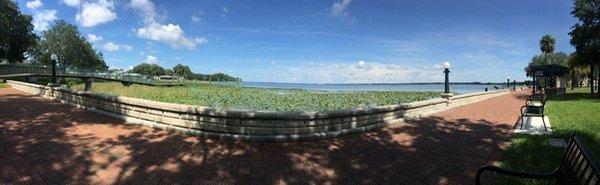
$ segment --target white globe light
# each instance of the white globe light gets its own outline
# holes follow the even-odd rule
[[[445,62],[444,61],[443,66],[445,69],[449,69],[451,65],[450,64],[449,62]]]
[[[50,58],[52,59],[50,60],[58,60],[58,56],[56,54],[52,54]]]

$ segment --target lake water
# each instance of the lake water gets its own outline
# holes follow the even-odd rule
[[[444,91],[444,84],[317,84],[295,83],[277,83],[255,82],[243,82],[243,85],[247,87],[272,88],[285,89],[298,89],[322,91]],[[485,87],[492,91],[494,86],[503,87],[500,85],[480,85],[452,84],[450,87],[452,92],[465,93],[481,92],[485,91]]]

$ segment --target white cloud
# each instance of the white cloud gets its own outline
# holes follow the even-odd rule
[[[372,68],[373,67],[365,62],[366,61],[361,60],[360,62],[359,60],[355,66],[356,69],[371,70]]]
[[[347,7],[348,7],[352,0],[340,0],[342,1],[334,2],[331,9],[331,15],[338,18],[340,22],[347,23],[345,24],[353,25],[357,23],[358,19],[357,18],[346,11]]]
[[[63,0],[63,4],[64,3],[68,6],[74,7],[78,7],[81,3],[81,1],[79,0]]]
[[[120,48],[118,44],[115,44],[111,42],[104,44],[104,49],[111,52],[116,51],[118,51]]]
[[[506,41],[504,38],[504,40],[499,38],[494,35],[487,33],[469,33],[465,38],[466,41],[477,44],[484,45],[492,46],[505,47],[515,47],[516,43]]]
[[[51,22],[58,19],[57,15],[56,17],[57,11],[55,10],[39,10],[41,11],[36,11],[34,14],[32,23],[34,27],[34,31],[35,30],[39,32],[48,30]]]
[[[87,34],[87,37],[90,42],[94,42],[101,41],[104,39],[102,37],[94,34]]]
[[[198,16],[195,16],[195,15],[191,17],[192,22],[195,23],[199,23],[203,20]]]
[[[147,55],[145,60],[143,61],[142,62],[142,63],[155,64],[159,63],[160,62],[157,57],[151,55]]]
[[[137,37],[154,41],[161,42],[165,43],[176,49],[182,48],[186,48],[192,50],[196,48],[198,44],[204,44],[209,41],[204,37],[200,37],[190,38],[186,36],[182,28],[178,25],[170,23],[168,24],[163,24],[159,23],[156,19],[156,12],[154,4],[148,0],[132,0],[129,6],[136,11],[142,16],[144,25],[140,28],[136,30]]]
[[[181,61],[181,58],[179,57],[174,57],[174,60],[179,61]]]
[[[192,15],[191,19],[192,23],[194,23],[199,24],[197,23],[202,23],[203,19],[202,21],[203,12],[202,11],[198,11],[196,14]]]
[[[130,7],[139,12],[143,17],[145,22],[154,22],[157,14],[155,10],[155,6],[154,5],[151,1],[147,0],[131,0],[130,5]]]
[[[76,17],[76,21],[85,27],[91,27],[106,23],[117,19],[117,15],[114,9],[114,2],[107,0],[101,0],[96,3],[84,3],[82,6],[82,10],[77,13]]]
[[[359,61],[352,63],[332,63],[324,65],[319,65],[305,66],[297,68],[293,67],[288,69],[290,72],[277,73],[273,74],[269,73],[264,73],[271,79],[260,79],[265,81],[288,82],[329,83],[393,83],[416,82],[438,82],[444,79],[440,71],[432,66],[427,66],[419,68],[413,67],[407,67],[396,64],[387,64]]]
[[[43,6],[43,2],[42,4],[41,0],[32,0],[34,1],[30,1],[26,2],[26,7],[31,9],[35,9],[34,10],[39,8]]]
[[[129,45],[121,45],[121,47],[122,47],[124,51],[129,51],[127,52],[133,51],[133,47]]]
[[[196,48],[197,44],[204,44],[208,42],[207,38],[199,37],[192,39],[186,37],[184,32],[179,25],[170,24],[164,25],[154,22],[152,22],[141,28],[137,29],[137,36],[141,38],[167,43],[174,48],[186,48],[191,50]]]
[[[128,51],[128,52],[133,50],[133,47],[130,46],[125,44],[119,44],[111,42],[109,42],[103,45],[105,50],[110,52],[123,51]]]
[[[198,37],[194,38],[194,42],[198,44],[204,44],[208,43],[208,39],[205,39],[207,38],[200,36],[202,37]]]
[[[403,43],[401,44],[400,44],[393,49],[393,51],[400,52],[409,52],[424,51],[425,49],[424,47],[419,44],[415,43]]]
[[[342,0],[338,2],[334,2],[331,9],[332,13],[332,15],[338,17],[347,15],[346,9],[351,2],[353,0]]]
[[[222,6],[222,11],[221,16],[225,17],[229,12],[229,10],[226,6]]]
[[[26,2],[26,7],[33,10],[33,18],[32,22],[35,31],[40,32],[48,30],[50,26],[51,22],[58,19],[56,10],[40,10],[40,9],[43,5],[43,3],[39,0],[32,0],[34,1],[30,1]]]

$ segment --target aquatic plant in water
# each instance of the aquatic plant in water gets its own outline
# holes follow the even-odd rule
[[[251,110],[260,111],[327,111],[345,109],[367,108],[372,107],[404,103],[429,99],[439,96],[439,92],[435,92],[390,91],[338,92],[313,91],[292,89],[269,89],[259,88],[226,86],[203,83],[196,83],[185,86],[177,87],[155,87],[136,85],[125,87],[119,83],[105,82],[107,83],[94,83],[92,91],[115,95],[146,99],[157,101],[184,104],[213,107],[221,109]],[[78,85],[73,88],[83,90],[83,85]]]

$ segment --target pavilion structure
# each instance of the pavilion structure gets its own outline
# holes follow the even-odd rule
[[[528,69],[527,74],[533,74],[533,92],[539,91],[543,91],[546,95],[563,94],[566,92],[566,80],[567,82],[566,76],[569,72],[568,68],[561,65],[554,64],[545,65],[533,66]]]

